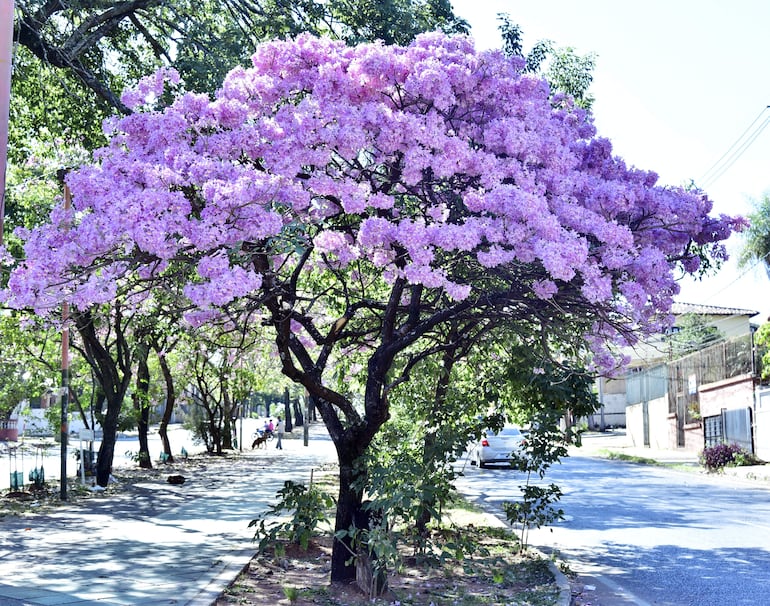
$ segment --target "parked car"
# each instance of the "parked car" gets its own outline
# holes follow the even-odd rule
[[[498,432],[487,429],[479,441],[471,446],[469,455],[471,464],[484,468],[489,464],[498,463],[510,463],[513,452],[520,452],[523,448],[524,435],[519,427],[506,425]]]

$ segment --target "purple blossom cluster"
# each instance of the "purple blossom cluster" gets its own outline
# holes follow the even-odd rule
[[[179,76],[166,69],[125,93],[122,101],[140,111],[105,124],[111,144],[95,153],[93,163],[69,174],[73,210],[55,209],[48,224],[18,234],[25,240],[25,257],[14,270],[3,298],[10,305],[45,311],[66,299],[83,306],[110,299],[119,281],[143,264],[182,258],[194,259],[198,267],[184,292],[196,309],[191,319],[206,320],[215,308],[259,290],[265,283],[241,252],[245,244],[271,252],[275,271],[293,266],[285,250],[307,250],[342,269],[354,262],[368,262],[388,281],[402,280],[442,291],[455,302],[473,296],[482,286],[455,271],[459,258],[491,271],[513,263],[541,266],[540,275],[524,286],[536,299],[549,300],[565,288],[578,289],[588,302],[616,310],[642,331],[656,329],[657,312],[667,312],[678,289],[674,273],[676,260],[690,273],[698,270],[698,256],[688,253],[690,244],[713,245],[712,254],[723,255],[720,243],[743,224],[741,219],[709,216],[713,204],[702,192],[658,185],[656,174],[629,167],[612,154],[610,141],[596,137],[591,117],[564,96],[553,96],[544,80],[522,73],[522,63],[497,51],[476,51],[470,37],[424,34],[408,47],[363,44],[355,47],[310,35],[260,45],[249,69],[234,68],[213,100],[203,95],[178,92],[169,107],[155,108],[169,83],[176,86]],[[595,335],[611,337],[599,326]]]

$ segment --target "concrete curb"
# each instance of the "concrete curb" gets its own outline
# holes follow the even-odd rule
[[[554,577],[556,585],[559,589],[558,606],[570,606],[572,599],[572,590],[570,582],[567,577],[549,557],[548,562],[549,568]],[[546,555],[541,553],[544,557]]]
[[[256,549],[245,549],[231,552],[222,558],[214,568],[218,568],[206,586],[200,589],[196,596],[186,602],[185,606],[213,606],[226,588],[230,586],[248,567],[252,559],[256,554]]]

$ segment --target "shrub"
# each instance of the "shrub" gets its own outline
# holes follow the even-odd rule
[[[727,466],[743,466],[756,464],[757,461],[755,457],[737,444],[731,444],[721,443],[704,449],[700,456],[700,462],[708,471],[718,471]]]
[[[275,545],[276,539],[280,537],[298,545],[303,549],[307,549],[310,539],[320,523],[329,523],[328,511],[335,505],[334,498],[312,485],[308,488],[301,484],[288,480],[277,494],[279,501],[249,523],[249,527],[257,527],[254,540],[259,540],[259,551],[264,552],[267,547]],[[275,522],[271,525],[266,522],[268,517],[281,517],[284,512],[291,513],[291,518]]]

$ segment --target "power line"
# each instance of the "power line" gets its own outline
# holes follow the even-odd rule
[[[719,179],[743,154],[754,142],[770,123],[770,115],[766,116],[764,120],[759,124],[757,124],[770,107],[770,106],[765,106],[751,123],[738,138],[714,164],[702,175],[698,181],[699,186],[705,188],[711,185]]]
[[[728,159],[724,165],[720,168],[718,172],[713,173],[703,184],[704,187],[709,187],[721,177],[743,154],[747,150],[770,123],[770,115],[751,135]]]

